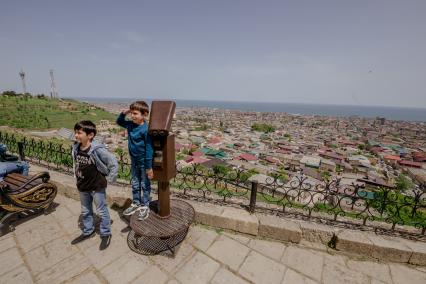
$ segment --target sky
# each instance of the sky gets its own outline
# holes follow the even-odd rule
[[[22,67],[26,74],[27,90],[32,93],[50,94],[50,81],[49,70],[53,68],[59,97],[110,97],[268,102],[418,107],[426,108],[426,0],[400,0],[310,0],[279,1],[259,0],[130,1],[61,1],[15,1],[1,0],[0,8],[0,91],[8,90],[23,91],[19,73]]]

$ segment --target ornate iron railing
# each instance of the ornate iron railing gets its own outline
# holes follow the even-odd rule
[[[426,186],[424,185],[402,192],[396,189],[386,188],[365,188],[357,184],[344,185],[337,179],[322,183],[314,184],[302,173],[293,173],[290,177],[290,181],[285,181],[277,177],[271,177],[262,183],[250,179],[251,172],[240,169],[228,169],[224,172],[198,165],[184,166],[177,162],[177,175],[171,182],[173,194],[179,197],[231,206],[236,206],[245,208],[251,212],[261,212],[313,221],[363,230],[372,230],[384,234],[397,234],[403,237],[426,241]],[[16,153],[21,149],[21,155],[25,155],[27,160],[50,168],[68,173],[72,173],[72,163],[70,146],[28,138],[17,137],[13,134],[8,134],[0,131],[0,143],[5,143],[11,152]],[[130,162],[127,154],[122,154],[118,157],[119,163],[119,183],[128,183],[130,179]]]

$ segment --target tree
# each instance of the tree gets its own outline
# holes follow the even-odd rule
[[[329,171],[328,170],[326,171],[322,171],[321,173],[321,177],[323,181],[328,182],[330,181],[331,177],[331,175]]]
[[[47,124],[47,128],[51,128],[51,124],[48,118],[46,117],[44,117],[45,120]]]
[[[267,133],[274,132],[275,130],[275,129],[272,125],[263,123],[254,123],[251,127],[251,128],[253,131],[257,131]]]
[[[414,186],[413,182],[409,179],[403,174],[400,174],[396,179],[396,186],[398,190],[403,191],[410,189],[412,189]]]
[[[176,160],[183,160],[185,158],[185,154],[181,153],[177,153],[176,156]]]
[[[20,94],[18,94],[13,91],[5,91],[0,95],[5,96],[15,97],[19,95]]]
[[[221,164],[218,164],[213,166],[213,170],[216,175],[226,175],[230,170],[230,168],[226,166]]]
[[[289,178],[286,171],[283,166],[280,166],[278,170],[270,175],[273,177],[275,178],[273,179],[279,180],[284,183],[288,181],[289,179]]]
[[[121,148],[117,148],[116,147],[115,152],[120,158],[124,153],[124,150]]]

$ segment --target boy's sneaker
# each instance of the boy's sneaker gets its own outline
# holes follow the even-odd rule
[[[148,206],[141,206],[139,210],[138,216],[138,220],[141,221],[147,219],[149,216],[149,212],[150,210]]]
[[[110,242],[112,236],[110,235],[104,235],[106,236],[101,236],[101,242],[99,248],[100,250],[104,250],[109,246]]]
[[[71,244],[74,245],[79,243],[94,236],[95,234],[95,230],[93,230],[93,232],[88,235],[86,235],[82,234],[71,241]]]
[[[133,203],[128,208],[123,211],[123,215],[126,215],[127,216],[131,215],[137,211],[141,206],[141,205]]]

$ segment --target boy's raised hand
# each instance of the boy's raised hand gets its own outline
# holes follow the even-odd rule
[[[121,112],[125,115],[129,114],[131,110],[129,109],[122,109]]]

